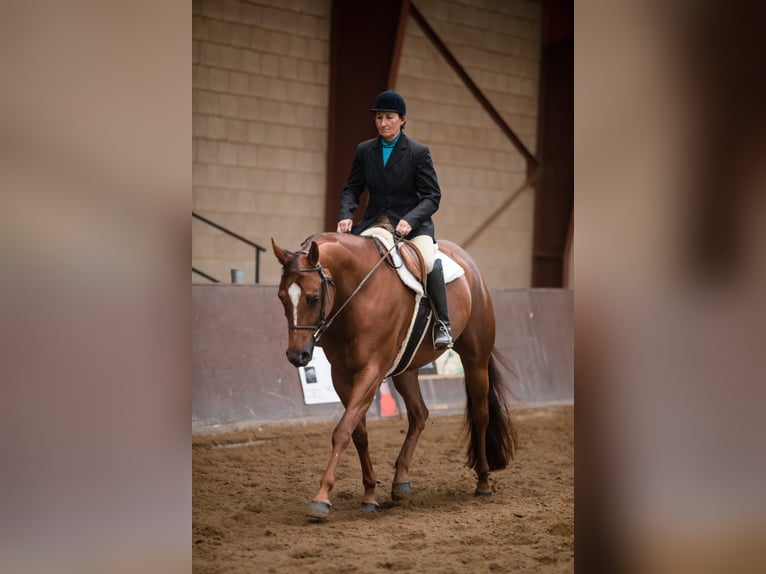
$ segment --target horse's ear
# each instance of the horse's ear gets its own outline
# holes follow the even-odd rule
[[[318,246],[316,242],[312,241],[308,254],[308,261],[310,266],[316,266],[319,260],[319,251]]]
[[[277,258],[282,265],[284,267],[291,254],[289,251],[284,250],[279,246],[276,243],[272,237],[271,241],[273,250]]]

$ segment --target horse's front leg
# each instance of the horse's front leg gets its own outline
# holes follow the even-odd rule
[[[411,491],[411,484],[409,478],[410,464],[420,436],[425,427],[429,414],[419,387],[417,370],[410,370],[392,378],[397,390],[403,398],[407,409],[408,429],[406,437],[395,464],[395,474],[393,482],[391,495],[393,500],[400,500],[406,497]]]
[[[370,476],[365,478],[365,498],[374,501],[374,487],[368,490],[368,478],[374,483],[374,478],[368,453],[363,456],[361,452],[366,451],[366,427],[361,432],[357,430],[371,404],[374,399],[376,389],[382,381],[382,374],[378,368],[368,368],[356,374],[352,378],[342,377],[338,380],[334,379],[335,387],[345,406],[345,411],[332,434],[332,453],[327,467],[320,481],[320,487],[309,506],[308,516],[319,518],[325,518],[329,513],[330,503],[329,494],[334,485],[336,468],[342,455],[356,431],[357,440],[365,448],[359,453],[365,473],[365,463],[369,463]],[[335,369],[332,374],[335,378]]]

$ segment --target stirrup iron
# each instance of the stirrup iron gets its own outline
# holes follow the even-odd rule
[[[439,320],[435,320],[434,322],[432,335],[434,348],[436,350],[444,350],[452,348],[454,344],[449,324]]]

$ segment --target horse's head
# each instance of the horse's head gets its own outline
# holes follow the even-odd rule
[[[283,271],[279,287],[278,296],[283,305],[288,325],[288,346],[286,354],[289,361],[297,367],[305,366],[311,360],[315,343],[325,328],[325,322],[333,304],[334,289],[329,289],[333,282],[329,272],[319,263],[319,248],[316,242],[312,241],[308,249],[292,252],[282,249],[272,240],[272,247],[277,258],[282,265]]]

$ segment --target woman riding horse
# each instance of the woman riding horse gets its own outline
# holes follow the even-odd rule
[[[434,320],[433,341],[436,351],[453,347],[453,342],[441,261],[435,258],[434,227],[432,217],[439,207],[441,192],[428,147],[406,136],[402,131],[406,123],[406,105],[403,97],[390,89],[379,94],[376,98],[371,111],[375,113],[375,123],[379,137],[359,143],[349,177],[342,193],[336,232],[366,235],[374,234],[370,228],[380,225],[393,227],[396,233],[413,242],[422,255],[427,271],[427,293],[436,316]],[[369,202],[362,221],[353,226],[352,215],[359,205],[359,198],[365,187],[369,190]]]
[[[323,233],[307,239],[297,252],[286,251],[272,241],[274,252],[283,268],[278,294],[283,305],[288,326],[287,358],[297,367],[307,366],[319,339],[332,368],[332,383],[346,410],[332,433],[332,452],[318,490],[309,505],[308,515],[314,519],[324,520],[330,513],[330,493],[335,482],[335,472],[341,456],[352,440],[360,459],[364,489],[362,508],[375,512],[379,507],[376,498],[377,483],[368,448],[366,415],[385,376],[392,372],[394,385],[405,401],[409,429],[396,461],[391,494],[393,501],[407,497],[411,490],[409,474],[411,460],[429,414],[419,387],[418,369],[444,352],[435,350],[428,337],[423,338],[410,362],[399,373],[397,354],[407,341],[417,297],[380,254],[373,238],[341,233]],[[475,263],[465,251],[449,241],[440,241],[440,251],[454,260],[465,272],[449,284],[447,291],[452,310],[452,326],[456,336],[454,347],[463,365],[467,400],[466,421],[469,432],[468,465],[477,472],[476,496],[490,496],[489,471],[505,469],[515,450],[516,435],[503,395],[504,385],[494,362],[495,318],[490,294]]]

